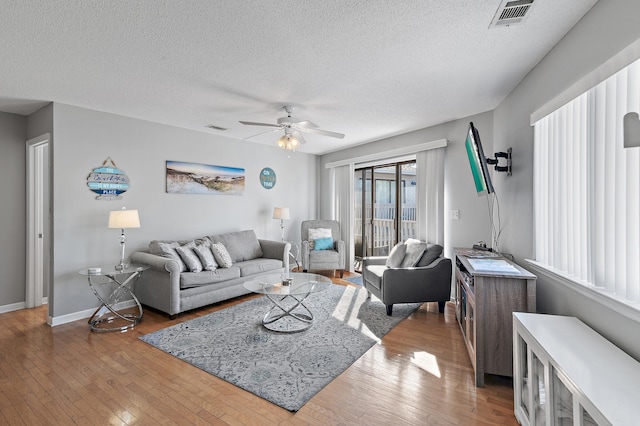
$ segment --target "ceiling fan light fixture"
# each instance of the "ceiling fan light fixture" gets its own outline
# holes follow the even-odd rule
[[[300,147],[300,141],[292,135],[288,134],[284,134],[277,142],[277,145],[282,149],[294,151]]]

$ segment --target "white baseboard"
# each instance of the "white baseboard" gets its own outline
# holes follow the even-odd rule
[[[53,317],[48,317],[47,323],[51,326],[55,326],[65,324],[71,322],[90,318],[94,313],[96,308],[92,308],[64,315]],[[119,303],[115,305],[116,310],[124,309],[136,306],[135,301],[133,300],[127,300]],[[106,311],[106,308],[101,308],[105,311]]]
[[[73,313],[54,317],[48,317],[48,324],[52,326],[60,325],[75,321],[89,318],[95,310],[95,308],[90,309]]]
[[[24,302],[21,302],[17,303],[0,306],[0,313],[12,312],[13,311],[24,309],[26,308],[26,303]]]
[[[53,317],[48,316],[47,320],[47,324],[51,326],[55,326],[71,322],[90,318],[94,312],[96,308],[91,308],[89,309],[69,314]],[[26,309],[26,302],[20,302],[12,304],[0,306],[0,314],[19,310]],[[129,300],[116,304],[116,310],[124,309],[136,306],[134,300]],[[48,298],[43,298],[43,304],[48,304]],[[107,310],[104,307],[103,310]]]
[[[21,302],[17,303],[0,306],[0,313],[5,313],[19,310],[24,309],[26,309],[26,302]],[[48,303],[48,298],[44,297],[43,296],[42,304],[45,305]]]

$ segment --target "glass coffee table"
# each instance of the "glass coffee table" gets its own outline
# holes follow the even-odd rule
[[[289,273],[285,275],[278,273],[259,276],[253,280],[244,283],[244,287],[252,292],[266,295],[273,305],[262,318],[262,325],[269,330],[280,332],[298,332],[310,328],[314,319],[313,314],[304,302],[311,294],[326,290],[333,284],[329,278],[321,275],[309,273]],[[285,281],[288,276],[290,282]]]

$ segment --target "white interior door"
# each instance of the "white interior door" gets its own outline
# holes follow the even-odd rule
[[[46,275],[45,236],[45,217],[47,217],[45,193],[47,193],[45,184],[48,180],[46,173],[48,169],[48,152],[49,134],[41,136],[27,141],[27,244],[26,297],[25,304],[27,308],[42,306],[44,297],[45,287],[49,281],[45,279]]]

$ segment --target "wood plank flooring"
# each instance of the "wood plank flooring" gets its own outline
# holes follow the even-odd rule
[[[454,305],[448,302],[444,315],[438,313],[436,303],[423,304],[421,308],[395,328],[341,375],[322,390],[296,413],[292,413],[200,370],[144,343],[138,337],[173,324],[207,314],[257,296],[250,295],[180,315],[173,322],[164,314],[145,308],[143,323],[124,333],[91,333],[85,320],[54,327],[46,326],[46,307],[0,314],[0,424],[19,425],[354,425],[517,425],[513,412],[513,393],[511,379],[487,376],[485,388],[475,388],[473,371],[454,314]],[[333,277],[334,283],[348,285],[347,281]]]

